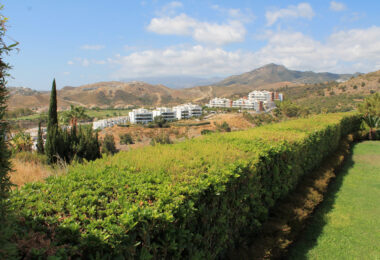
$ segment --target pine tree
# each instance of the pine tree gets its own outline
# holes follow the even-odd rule
[[[56,163],[58,156],[63,154],[59,152],[62,150],[61,134],[59,130],[58,124],[57,107],[57,101],[56,84],[55,79],[53,81],[50,99],[49,111],[48,114],[47,135],[45,147],[45,152],[48,159],[48,163]]]
[[[44,152],[44,146],[42,132],[41,126],[41,122],[39,122],[38,129],[37,146],[37,152],[41,154],[45,153]]]

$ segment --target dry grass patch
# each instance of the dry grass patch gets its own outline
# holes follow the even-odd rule
[[[45,163],[45,157],[43,156],[32,153],[20,153],[11,159],[12,165],[12,170],[13,170],[10,174],[11,182],[19,187],[24,185],[26,183],[41,181],[48,177],[52,175],[58,175],[63,174],[66,170],[66,165],[60,165],[53,168]]]

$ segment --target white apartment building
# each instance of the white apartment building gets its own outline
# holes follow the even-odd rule
[[[236,108],[247,109],[255,109],[255,111],[257,106],[258,108],[258,102],[254,100],[251,100],[242,98],[237,100],[236,100],[232,102],[232,107]]]
[[[269,101],[273,100],[272,92],[266,91],[255,91],[257,90],[253,91],[248,94],[248,98],[251,100],[263,101]]]
[[[130,122],[136,124],[134,123],[138,123],[145,124],[153,121],[153,112],[143,108],[139,108],[141,109],[133,109],[133,111],[129,112],[129,114]]]
[[[103,129],[109,127],[111,127],[118,124],[125,124],[128,122],[129,118],[126,116],[122,117],[119,117],[111,118],[95,121],[93,123],[93,129]]]
[[[230,99],[224,98],[220,98],[216,97],[216,98],[210,100],[209,102],[210,103],[206,105],[209,107],[231,107],[232,105],[232,103]]]
[[[184,119],[192,117],[198,117],[202,115],[202,107],[195,105],[189,103],[189,104],[180,105],[180,106],[173,107],[173,110],[176,111],[176,116],[178,120]]]
[[[264,101],[272,101],[276,100],[283,101],[283,93],[264,91],[255,91],[257,90],[250,92],[248,96],[250,100],[255,100]]]
[[[170,108],[162,107],[158,108],[155,109],[157,110],[153,110],[153,118],[160,116],[167,121],[172,121],[177,119],[177,115],[176,111]]]

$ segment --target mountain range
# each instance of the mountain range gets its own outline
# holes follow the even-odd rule
[[[194,87],[179,89],[173,89],[161,84],[151,84],[140,81],[123,82],[119,81],[101,82],[76,87],[66,86],[58,91],[58,105],[61,110],[71,105],[75,105],[89,107],[108,107],[123,108],[133,106],[144,106],[148,107],[165,105],[169,106],[186,102],[203,103],[214,97],[240,97],[245,96],[251,91],[257,89],[275,89],[287,86],[292,86],[325,82],[330,81],[345,81],[359,74],[347,74],[317,73],[309,71],[302,72],[288,69],[281,65],[269,64],[257,69],[239,75],[231,76],[218,82]],[[9,89],[10,96],[8,105],[10,109],[25,107],[31,108],[35,110],[46,110],[48,106],[49,102],[50,93],[46,91],[38,91],[27,88],[14,87]],[[180,81],[181,77],[171,78]],[[196,79],[190,77],[187,79]]]

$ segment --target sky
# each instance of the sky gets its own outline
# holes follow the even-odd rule
[[[347,1],[270,1],[237,0],[231,1],[192,0],[174,1],[152,0],[80,0],[3,0],[2,14],[8,18],[7,42],[19,41],[18,52],[14,52],[6,59],[13,67],[8,86],[21,86],[41,90],[50,90],[52,79],[56,78],[58,89],[67,86],[77,86],[102,81],[121,80],[131,78],[148,77],[193,76],[206,78],[231,76],[249,71],[269,63],[282,64],[290,69],[340,73],[368,72],[380,69],[380,0]]]

